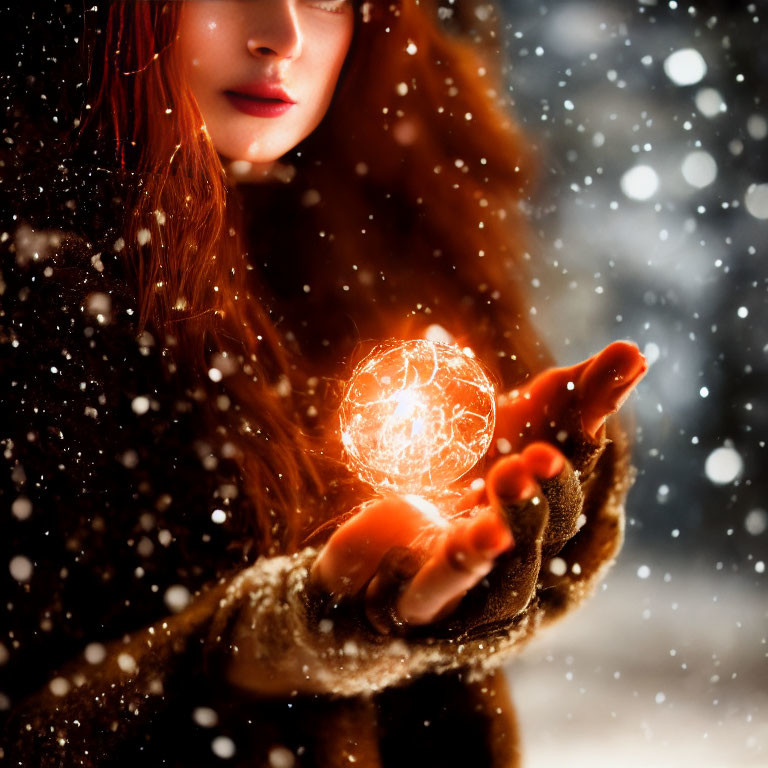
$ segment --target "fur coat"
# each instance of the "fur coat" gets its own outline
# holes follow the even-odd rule
[[[569,466],[544,486],[542,502],[507,510],[516,545],[448,617],[431,625],[382,633],[371,626],[358,599],[335,602],[309,588],[306,576],[323,540],[292,554],[234,559],[221,508],[241,503],[238,469],[232,460],[214,454],[201,428],[196,397],[163,374],[161,344],[136,330],[136,303],[121,275],[118,254],[81,242],[73,249],[64,230],[4,221],[0,282],[0,545],[4,567],[0,580],[6,611],[0,639],[0,714],[3,718],[0,763],[15,766],[287,766],[483,766],[505,768],[519,764],[516,723],[502,666],[538,629],[584,600],[616,554],[623,534],[623,503],[631,478],[622,432],[612,426],[595,441],[577,438],[568,447]],[[267,659],[277,680],[283,670],[313,669],[307,689],[274,696],[247,694],[225,678],[226,661],[239,651]]]

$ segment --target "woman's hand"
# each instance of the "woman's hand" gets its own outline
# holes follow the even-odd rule
[[[515,451],[532,440],[564,441],[563,431],[580,430],[591,440],[595,440],[608,415],[617,411],[647,371],[648,363],[635,344],[617,340],[592,357],[574,366],[549,369],[536,376],[526,384],[499,399],[495,432],[490,454],[497,453],[500,439],[508,441],[510,450]]]
[[[539,493],[539,482],[557,475],[564,466],[564,459],[557,449],[544,443],[529,445],[521,454],[505,457],[495,464],[488,475],[484,488],[467,492],[454,511],[461,515],[449,521],[437,520],[403,497],[391,496],[371,502],[333,534],[314,563],[311,580],[327,591],[341,596],[358,594],[365,588],[366,611],[373,624],[383,631],[388,630],[379,619],[384,604],[394,600],[395,614],[403,624],[420,625],[438,620],[451,613],[466,593],[492,569],[497,556],[515,546],[503,509],[526,501]]]
[[[493,569],[497,556],[506,555],[510,589],[518,570],[525,581],[542,552],[557,550],[577,530],[578,509],[558,504],[539,521],[530,515],[516,524],[524,540],[517,544],[530,551],[509,556],[516,544],[508,523],[508,508],[521,506],[541,493],[540,484],[562,474],[574,478],[572,468],[554,444],[563,444],[569,432],[595,442],[606,417],[618,409],[648,369],[646,361],[635,344],[618,341],[576,366],[546,370],[525,385],[500,399],[490,458],[498,453],[502,438],[513,452],[493,462],[483,484],[465,493],[452,512],[458,516],[449,521],[438,520],[401,496],[391,496],[368,503],[331,536],[312,567],[311,580],[323,589],[340,596],[364,593],[368,617],[382,631],[387,631],[386,622],[378,619],[394,606],[394,614],[403,625],[423,625],[445,618],[457,607],[465,594]],[[528,588],[519,590],[521,607],[526,601]],[[577,480],[570,492],[579,497]]]

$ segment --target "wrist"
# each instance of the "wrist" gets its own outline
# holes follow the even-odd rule
[[[318,682],[319,650],[312,641],[308,608],[314,591],[309,578],[310,569],[317,555],[316,549],[308,547],[290,556],[262,557],[254,564],[240,572],[229,584],[221,600],[209,641],[218,659],[217,667],[228,684],[256,696],[275,696],[322,692],[325,688]]]

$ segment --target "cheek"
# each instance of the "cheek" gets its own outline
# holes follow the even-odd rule
[[[224,69],[224,56],[231,47],[232,41],[227,39],[227,26],[216,12],[216,3],[200,1],[185,3],[180,19],[178,41],[180,60],[193,90],[202,86],[205,82],[218,80],[219,70]]]
[[[350,17],[348,26],[343,29],[336,31],[325,40],[320,53],[323,65],[317,69],[325,74],[327,86],[331,90],[335,87],[338,77],[342,69],[350,48],[354,29],[353,21]]]
[[[338,67],[340,70],[347,57],[353,38],[355,29],[354,18],[350,16],[347,26],[339,37],[336,43],[336,47],[338,60]]]

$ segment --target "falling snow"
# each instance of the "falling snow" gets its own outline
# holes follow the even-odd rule
[[[648,200],[656,194],[659,186],[659,177],[656,171],[652,167],[645,165],[638,165],[627,171],[621,178],[621,188],[624,194],[629,198],[633,200],[642,201]]]
[[[753,536],[759,536],[765,532],[768,527],[768,513],[763,509],[752,509],[747,515],[744,521],[744,528]]]
[[[215,756],[222,759],[230,759],[234,757],[237,751],[235,743],[232,739],[226,736],[217,736],[211,743],[211,749]]]
[[[676,85],[687,86],[695,84],[702,80],[707,72],[706,62],[698,50],[691,48],[674,51],[664,62],[664,72]]]
[[[628,501],[627,541],[614,573],[582,621],[564,622],[553,642],[510,673],[517,695],[539,705],[520,709],[527,760],[533,764],[614,765],[617,753],[593,747],[611,733],[622,746],[618,763],[636,768],[693,762],[703,767],[760,765],[768,748],[760,714],[768,706],[765,649],[764,570],[768,557],[765,472],[768,428],[764,383],[768,374],[765,222],[768,218],[767,115],[761,84],[768,76],[763,58],[764,6],[665,2],[590,4],[568,2],[544,7],[532,1],[509,4],[512,97],[552,161],[543,197],[533,208],[548,255],[547,267],[535,264],[537,321],[548,326],[548,340],[558,359],[579,360],[605,338],[635,338],[650,363],[650,372],[629,404],[633,406],[634,461],[640,471]],[[560,686],[566,669],[582,684],[571,695]],[[555,684],[565,697],[553,716],[553,697],[540,694]],[[533,51],[541,43],[547,53],[534,61]]]
[[[748,212],[757,219],[763,220],[768,219],[768,183],[751,183],[747,189],[744,199],[746,207]]]
[[[727,484],[732,482],[741,474],[743,467],[743,461],[739,453],[734,449],[730,447],[723,447],[715,449],[707,458],[705,465],[705,472],[708,479],[715,484]]]
[[[700,189],[708,186],[716,180],[717,176],[717,165],[713,157],[707,152],[702,150],[698,150],[687,155],[682,162],[681,171],[687,183],[696,188]]]
[[[192,713],[192,718],[196,724],[204,728],[212,728],[216,726],[219,720],[217,712],[213,709],[209,707],[196,707]]]
[[[102,663],[107,655],[106,647],[100,643],[91,643],[84,649],[84,657],[89,664],[96,665]]]
[[[268,759],[270,768],[294,768],[296,763],[294,753],[287,748],[282,746],[275,746],[270,749]]]
[[[187,607],[191,599],[191,595],[188,589],[182,585],[173,585],[166,590],[164,597],[165,603],[171,612],[176,613],[180,612]]]
[[[22,555],[18,555],[11,559],[9,565],[9,570],[12,577],[20,582],[24,582],[29,581],[33,574],[34,568],[30,559]]]
[[[627,406],[637,478],[628,501],[625,549],[594,601],[529,650],[510,671],[523,725],[523,746],[531,765],[656,766],[667,768],[685,761],[706,768],[764,765],[766,752],[765,585],[768,539],[765,384],[768,367],[766,254],[768,110],[765,103],[764,4],[655,2],[586,4],[505,1],[503,42],[493,42],[509,60],[509,93],[526,134],[541,150],[540,187],[522,202],[535,223],[526,279],[547,346],[562,362],[580,360],[614,337],[636,339],[652,369]],[[40,347],[47,356],[20,408],[24,423],[13,445],[0,431],[9,542],[35,535],[60,543],[55,569],[34,549],[14,544],[6,555],[4,608],[11,619],[27,608],[35,617],[28,635],[0,637],[0,711],[17,703],[10,683],[19,657],[38,642],[46,659],[62,634],[82,668],[127,678],[145,671],[137,645],[113,654],[110,642],[130,639],[98,613],[106,592],[124,578],[131,584],[129,603],[118,607],[138,626],[188,609],[214,546],[226,550],[239,523],[236,481],[225,476],[232,449],[187,444],[203,391],[191,387],[169,402],[148,385],[147,367],[172,347],[172,341],[143,336],[135,347],[136,359],[114,355],[112,332],[137,312],[105,285],[115,255],[168,238],[174,220],[157,208],[128,243],[116,230],[90,251],[84,273],[90,280],[74,301],[42,304],[53,319],[38,333],[23,327],[1,352]],[[31,26],[7,38],[7,53],[38,125],[63,126],[67,100],[78,101],[82,77],[61,85],[51,76],[57,63],[72,61],[83,25],[56,23],[45,46]],[[16,268],[40,268],[34,283],[22,286],[0,271],[1,301],[45,302],[44,286],[61,278],[55,255],[63,237],[47,224],[36,229],[4,217],[0,239]],[[63,231],[79,209],[108,205],[111,197],[54,142],[33,149],[57,158],[63,168],[24,192],[25,202],[60,199]],[[226,729],[228,712],[199,693],[184,703],[184,727],[204,764],[243,758],[244,745]],[[423,83],[397,77],[388,93],[403,115],[392,123],[391,138],[406,149],[419,135],[407,112]],[[40,670],[40,687],[57,700],[76,694],[84,680],[66,672]],[[491,9],[446,2],[435,14],[448,24],[484,24]],[[211,357],[204,386],[215,391],[239,370],[233,358]],[[64,386],[71,376],[74,422],[90,425],[84,435],[62,416],[61,394],[52,405],[40,393]],[[2,139],[9,158],[29,151],[24,126],[9,118]],[[166,484],[166,460],[194,467],[188,497]],[[541,573],[553,582],[586,566],[571,556],[546,559]],[[269,768],[294,768],[302,753],[276,743],[268,753]],[[404,37],[396,40],[401,58],[417,61],[431,54],[427,45]],[[88,583],[81,616],[66,601],[89,567],[99,577]],[[130,521],[123,521],[103,479],[114,477],[130,506]],[[374,269],[339,276],[348,294],[377,277]],[[51,445],[57,458],[44,468],[15,458]],[[57,516],[42,492],[80,500],[75,520],[64,505]],[[174,446],[159,462],[152,447],[160,435],[172,421]],[[353,158],[349,176],[359,181],[372,174],[375,158]],[[301,198],[302,209],[317,210],[333,202],[312,187]],[[322,286],[302,275],[296,290],[302,301],[315,300]],[[164,684],[153,679],[134,711],[142,713]],[[77,352],[87,350],[106,377],[83,371]],[[426,338],[447,344],[456,341],[445,327],[432,324]],[[286,399],[296,395],[287,377],[276,382],[273,393]],[[451,119],[480,126],[483,115],[460,110]],[[232,412],[234,402],[217,391],[215,402],[222,414]],[[350,641],[338,650],[350,661],[361,647]],[[324,618],[317,630],[331,638],[338,626]],[[44,335],[52,327],[77,329],[73,336]],[[247,176],[253,164],[233,163],[230,171]],[[195,520],[193,537],[173,517]],[[514,449],[503,437],[494,446],[503,455]],[[173,311],[185,312],[189,300],[179,295]],[[56,736],[63,751],[76,731]],[[117,541],[114,551],[98,554],[105,540]],[[303,405],[308,419],[318,417],[316,405]],[[84,467],[89,451],[99,459]]]

